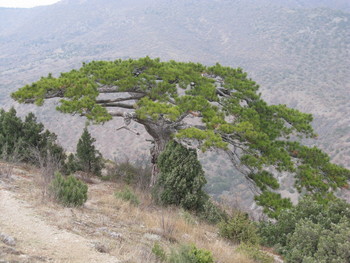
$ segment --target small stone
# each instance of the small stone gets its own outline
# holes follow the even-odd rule
[[[16,242],[14,238],[10,236],[3,233],[0,233],[0,240],[7,245],[12,246],[16,246]]]
[[[184,235],[183,233],[182,237],[185,239],[189,239],[191,237],[189,235],[185,233]]]
[[[11,247],[0,247],[0,254],[2,253],[14,255],[22,255],[22,252],[19,251]]]
[[[161,239],[161,237],[159,235],[147,233],[143,235],[145,236],[144,237],[149,240],[154,241],[160,241]]]
[[[98,233],[99,232],[104,232],[108,231],[108,228],[106,227],[101,227],[96,229]]]
[[[94,246],[97,251],[101,253],[108,253],[108,248],[104,245],[98,242],[97,244],[96,242]]]
[[[122,234],[114,232],[109,232],[109,235],[114,238],[118,238],[118,239],[122,238]]]

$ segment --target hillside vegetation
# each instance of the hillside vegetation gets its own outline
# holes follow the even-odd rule
[[[158,187],[151,190],[149,186],[151,176],[146,164],[116,163],[105,161],[107,167],[102,176],[80,171],[68,176],[63,176],[57,173],[53,178],[52,161],[57,164],[57,160],[43,156],[45,163],[39,162],[34,166],[9,158],[10,162],[0,162],[1,229],[0,236],[0,255],[3,260],[26,262],[46,261],[65,262],[111,262],[218,263],[234,262],[245,263],[262,263],[283,262],[279,257],[271,253],[272,250],[261,245],[272,246],[285,257],[286,262],[299,262],[303,261],[330,263],[334,262],[347,263],[350,258],[350,243],[347,237],[349,231],[350,205],[339,199],[315,199],[311,196],[303,199],[297,206],[280,211],[275,221],[252,222],[247,213],[211,202],[202,190],[205,180],[195,153],[176,143],[171,143],[158,159],[163,177],[159,178]],[[14,109],[7,113],[2,110],[1,127],[1,141],[8,136],[4,120],[10,121],[15,120],[26,128],[28,116],[25,123],[15,116]],[[27,149],[30,138],[26,138],[17,147],[19,153]],[[93,143],[85,128],[79,144],[86,142]],[[9,152],[4,145],[1,149],[2,156],[18,156],[16,152]],[[69,159],[61,166],[55,166],[62,171],[67,171],[67,164],[73,162]],[[94,156],[96,152],[92,146],[83,148]],[[182,157],[187,156],[190,166],[180,161]],[[32,135],[42,135],[43,129],[37,129]],[[40,123],[33,121],[30,126],[42,127]],[[83,160],[89,160],[88,155],[84,155]],[[37,148],[38,152],[42,149],[44,145]]]
[[[168,254],[172,248],[178,250],[179,244],[195,244],[198,248],[210,251],[217,262],[229,262],[254,263],[243,253],[238,252],[236,246],[218,236],[215,227],[202,222],[183,210],[174,208],[162,208],[153,205],[149,195],[137,190],[135,193],[141,201],[138,206],[113,196],[116,191],[123,191],[125,186],[121,183],[101,182],[89,184],[88,199],[83,208],[66,208],[58,204],[50,202],[42,193],[38,180],[40,180],[40,171],[33,168],[1,163],[0,167],[2,171],[11,167],[11,181],[0,179],[1,213],[0,218],[1,234],[5,234],[16,239],[16,246],[5,245],[0,238],[0,258],[4,260],[24,262],[38,262],[42,261],[69,262],[159,262],[151,249],[158,243]]]
[[[45,102],[42,108],[30,105],[19,105],[9,98],[9,94],[51,72],[53,77],[58,77],[61,72],[80,68],[83,61],[87,64],[93,60],[115,61],[119,59],[138,58],[146,56],[153,58],[159,57],[165,62],[171,60],[199,62],[209,68],[218,61],[225,66],[242,67],[260,84],[261,98],[273,106],[280,103],[313,115],[313,125],[317,138],[305,139],[301,142],[311,147],[316,146],[330,155],[332,161],[344,167],[350,168],[350,120],[349,116],[350,64],[350,27],[349,2],[344,0],[328,1],[265,0],[259,1],[245,0],[190,1],[136,0],[131,1],[91,0],[80,1],[65,0],[55,5],[31,9],[14,9],[0,8],[0,103],[5,108],[15,107],[20,116],[25,116],[32,110],[45,127],[57,134],[57,140],[67,151],[75,153],[78,140],[85,125],[85,120],[77,115],[67,116],[56,113],[54,109],[59,103],[59,98]],[[96,150],[102,153],[104,157],[121,163],[125,160],[149,162],[148,156],[152,145],[149,136],[142,125],[132,122],[129,127],[131,131],[119,128],[125,125],[122,119],[109,121],[102,126],[89,126],[89,131],[96,140]],[[253,203],[255,194],[246,180],[230,162],[215,152],[199,154],[208,182],[203,188],[218,200],[223,199],[232,205],[257,210]],[[289,197],[295,204],[299,193],[292,186],[296,183],[289,173],[278,173],[277,179],[282,197]],[[316,154],[321,157],[314,165],[328,163],[328,157],[317,150]],[[348,188],[344,181],[340,180],[343,185],[338,191],[350,197]],[[311,186],[325,191],[327,185],[322,180]],[[313,174],[304,169],[305,181],[314,182]],[[70,172],[76,170],[77,160],[74,156]],[[272,199],[271,194],[266,196],[267,201]],[[53,170],[45,165],[41,169]],[[298,184],[305,186],[301,179]],[[99,99],[109,99],[105,95]],[[9,147],[10,151],[17,149]],[[269,187],[276,185],[275,181]]]
[[[247,253],[236,251],[236,246],[222,239],[217,235],[215,227],[201,220],[193,213],[174,207],[169,209],[154,205],[149,188],[149,168],[142,166],[134,166],[130,163],[116,164],[107,161],[109,168],[101,179],[100,170],[95,169],[87,170],[85,164],[99,156],[93,145],[94,140],[85,128],[77,147],[77,155],[66,159],[61,149],[55,142],[55,134],[43,130],[43,124],[37,123],[34,114],[29,114],[24,121],[17,117],[15,110],[11,109],[8,113],[1,109],[0,120],[0,148],[1,158],[9,161],[0,163],[1,226],[0,239],[0,258],[11,262],[16,260],[28,262],[44,261],[67,262],[160,262],[158,258],[161,251],[164,259],[168,253],[170,262],[188,262],[181,259],[185,250],[186,255],[207,258],[209,263],[213,253],[217,262],[229,262],[233,258],[241,262],[252,262]],[[62,176],[58,171],[69,174],[69,176]],[[114,182],[104,182],[100,180],[110,180]],[[80,242],[77,246],[73,242]]]

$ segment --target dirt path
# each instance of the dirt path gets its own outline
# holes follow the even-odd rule
[[[57,228],[57,227],[50,225],[42,218],[31,209],[29,204],[24,201],[16,199],[13,193],[3,189],[2,190],[0,185],[0,231],[9,235],[16,239],[16,250],[22,252],[23,260],[19,262],[39,262],[38,256],[45,262],[62,262],[69,263],[90,262],[113,263],[120,262],[115,257],[97,252],[91,242],[80,236]],[[24,259],[24,255],[28,258],[38,258],[35,261]],[[2,260],[0,252],[0,263]]]

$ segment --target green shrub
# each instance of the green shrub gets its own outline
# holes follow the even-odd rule
[[[161,262],[174,263],[214,263],[214,260],[212,256],[211,252],[203,249],[199,249],[194,245],[183,245],[175,249],[172,249],[169,255],[167,255],[163,248],[157,243],[155,243],[152,249],[152,253],[156,256],[157,260]]]
[[[210,251],[205,250],[196,248],[194,245],[189,246],[187,245],[183,245],[185,246],[181,246],[178,250],[172,250],[168,258],[167,262],[172,263],[214,263],[214,260]]]
[[[260,250],[258,246],[241,243],[237,249],[237,251],[238,251],[244,254],[254,261],[254,262],[261,263],[273,263],[274,261],[273,257]]]
[[[200,213],[198,214],[201,219],[212,224],[216,224],[223,221],[228,219],[228,216],[226,212],[217,205],[214,203],[209,199],[204,203],[204,204],[202,209],[198,212]]]
[[[204,172],[200,163],[197,158],[197,154],[195,150],[188,149],[174,141],[168,143],[166,148],[160,155],[158,159],[158,164],[160,172],[156,185],[154,193],[157,201],[165,205],[176,205],[188,210],[198,211],[202,209],[204,204],[208,198],[208,196],[203,190],[203,188],[206,183]]]
[[[61,203],[65,206],[81,206],[86,202],[87,198],[87,192],[88,188],[86,184],[85,184],[79,180],[72,176],[69,176],[65,179],[60,173],[56,173],[54,178],[51,184],[51,189],[55,199]]]
[[[120,163],[119,163],[116,168],[116,176],[121,179],[127,184],[129,185],[133,185],[137,179],[138,171],[136,167],[128,160],[125,161]]]
[[[282,198],[281,194],[276,193],[267,191],[263,191],[261,195],[255,196],[255,200],[258,205],[263,207],[263,212],[271,218],[276,218],[281,212],[283,210],[291,208],[293,205],[290,199],[288,198]]]
[[[302,220],[297,223],[295,230],[288,238],[288,241],[285,250],[285,258],[287,262],[295,263],[299,262],[326,263],[345,263],[350,262],[350,222],[348,218],[344,217],[338,224],[331,225],[330,229],[326,229],[320,224],[316,224],[309,220]]]
[[[116,164],[114,173],[114,177],[121,180],[125,183],[129,185],[135,185],[139,179],[139,171],[141,167],[137,166],[128,159],[125,160]]]
[[[338,224],[333,224],[330,229],[323,230],[318,243],[317,250],[314,256],[317,262],[337,262],[341,263],[350,262],[350,222],[349,218],[343,217]]]
[[[142,158],[132,162],[128,159],[123,161],[114,163],[114,165],[108,168],[108,175],[110,180],[117,181],[121,181],[127,184],[138,188],[142,190],[146,190],[149,189],[151,176],[151,167],[149,164],[148,159]]]
[[[277,217],[277,223],[265,222],[260,225],[260,233],[263,238],[263,242],[267,245],[276,247],[280,253],[284,255],[287,262],[333,263],[337,262],[341,263],[350,262],[350,204],[338,199],[320,204],[310,197],[306,197],[299,202],[299,204],[291,209],[284,211]]]
[[[190,225],[194,225],[197,224],[195,217],[189,212],[186,210],[182,210],[181,213],[182,218],[184,219],[186,223]]]
[[[254,223],[249,219],[248,215],[241,212],[237,212],[227,220],[220,223],[219,226],[219,232],[221,236],[235,242],[240,243],[242,242],[250,244],[257,244],[260,242],[260,238],[258,234],[258,229]]]
[[[152,250],[152,252],[160,262],[162,262],[166,261],[167,257],[166,253],[162,247],[160,246],[158,242],[156,242],[153,247]]]
[[[62,169],[64,174],[66,175],[70,175],[75,173],[75,172],[79,170],[79,166],[77,160],[76,161],[76,156],[74,154],[70,153],[67,158],[65,163],[64,164],[63,169]]]
[[[129,187],[126,187],[124,190],[115,192],[115,197],[121,199],[125,201],[129,201],[132,204],[138,206],[140,202],[136,195],[135,195]]]
[[[286,258],[288,262],[305,262],[304,260],[310,261],[317,250],[317,248],[321,234],[322,230],[322,226],[320,224],[316,224],[309,220],[301,219],[296,225],[294,232],[289,236],[287,240],[286,253]]]
[[[112,177],[108,175],[104,176],[101,176],[100,180],[101,179],[103,181],[111,181],[112,179]]]

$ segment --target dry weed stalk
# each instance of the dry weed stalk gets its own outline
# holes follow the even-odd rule
[[[168,217],[170,216],[165,217],[163,213],[162,212],[160,223],[162,232],[161,235],[166,239],[172,242],[176,242],[175,231],[175,222]]]
[[[32,155],[34,160],[39,164],[40,170],[40,174],[37,180],[42,192],[42,199],[44,200],[47,198],[51,198],[49,190],[49,185],[50,185],[56,171],[60,170],[61,166],[61,159],[60,159],[56,156],[49,150],[47,150],[45,154],[36,147],[32,147],[31,150]]]
[[[10,178],[12,177],[14,168],[9,164],[2,164],[0,168],[0,178],[8,179],[12,179]]]

